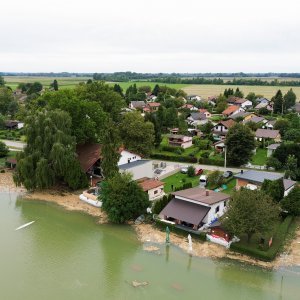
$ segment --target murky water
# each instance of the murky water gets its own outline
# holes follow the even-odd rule
[[[271,271],[227,260],[214,260],[191,257],[174,246],[167,247],[163,245],[158,253],[145,252],[141,244],[137,241],[134,231],[128,226],[97,225],[92,217],[78,213],[68,212],[52,204],[17,200],[15,196],[1,193],[0,201],[0,299],[10,300],[61,299],[65,300],[90,299],[234,299],[284,299],[289,300],[300,299],[300,268],[295,267],[290,269]],[[130,285],[133,280],[150,282],[147,286],[135,288]],[[26,228],[16,231],[17,227],[33,220],[37,221]]]

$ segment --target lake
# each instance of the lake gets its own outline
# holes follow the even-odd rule
[[[24,201],[15,194],[0,193],[0,271],[0,299],[10,300],[61,299],[65,300],[88,299],[193,299],[284,299],[289,300],[300,299],[300,267],[286,268],[272,271],[230,260],[216,260],[192,257],[175,246],[158,245],[161,250],[155,253],[143,251],[143,246],[137,239],[134,231],[130,226],[98,225],[93,217],[79,213],[69,212],[53,204],[36,201]],[[146,286],[134,288],[131,284],[133,280],[150,283]],[[16,228],[31,221],[36,221],[31,225],[16,232]]]

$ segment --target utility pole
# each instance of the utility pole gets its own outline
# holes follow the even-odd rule
[[[227,147],[225,144],[225,155],[224,164],[224,168],[226,168],[227,162]]]

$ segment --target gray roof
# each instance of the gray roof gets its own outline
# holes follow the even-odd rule
[[[262,171],[248,170],[250,171],[244,171],[243,173],[239,173],[233,176],[236,178],[245,180],[250,182],[259,183],[263,183],[265,179],[270,180],[276,180],[282,178],[283,178],[283,174],[279,173],[268,172]]]
[[[245,116],[252,114],[250,112],[246,112],[242,111],[242,112],[237,113],[229,117],[231,119],[235,119],[240,117],[244,117],[242,118],[247,117]]]
[[[161,212],[160,214],[166,216],[186,222],[192,224],[197,225],[201,223],[201,222],[207,214],[210,209],[210,207],[208,207],[201,205],[181,200],[175,198],[170,201],[167,205]]]
[[[272,144],[267,147],[267,149],[271,150],[275,150],[281,145],[277,143],[278,144]]]
[[[191,113],[191,118],[193,118],[195,120],[204,120],[206,119],[206,115],[203,113]]]
[[[295,181],[288,179],[284,179],[283,182],[285,191],[287,190],[296,184],[296,181]]]
[[[146,106],[146,103],[143,101],[131,101],[131,105],[136,108],[142,108]]]
[[[145,164],[151,161],[149,160],[139,160],[135,161],[125,164],[119,166],[119,169],[123,170],[127,170],[131,168]]]
[[[268,138],[275,139],[280,134],[279,131],[280,130],[263,129],[260,128],[256,130],[255,135],[256,137],[261,138]]]
[[[250,122],[250,121],[256,123],[262,122],[262,121],[266,119],[264,117],[256,116],[257,117],[252,117],[252,118],[245,121],[245,123]]]
[[[196,188],[192,188],[179,191],[171,193],[176,197],[177,196],[185,198],[188,200],[190,200],[205,204],[210,205],[226,200],[230,198],[230,195],[218,192],[211,191],[211,190],[207,191],[203,188],[195,187]],[[208,192],[208,195],[205,193]]]
[[[296,112],[300,113],[300,103],[296,103],[294,107],[292,108],[295,109]]]

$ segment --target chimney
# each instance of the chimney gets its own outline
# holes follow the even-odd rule
[[[206,190],[206,196],[209,196],[209,190]]]

